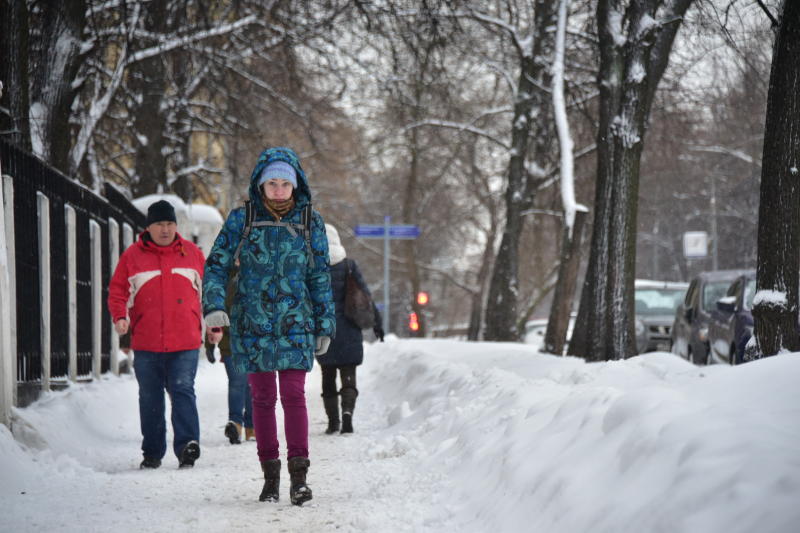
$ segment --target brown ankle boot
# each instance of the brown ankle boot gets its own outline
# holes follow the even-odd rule
[[[230,444],[241,444],[241,431],[242,427],[240,424],[230,421],[226,424],[224,432],[225,436],[229,439]]]
[[[264,473],[265,482],[261,493],[259,497],[259,501],[278,502],[279,498],[279,490],[281,463],[280,459],[274,459],[261,462],[261,466]]]
[[[312,499],[312,492],[306,483],[306,476],[310,462],[308,458],[304,457],[293,457],[288,460],[288,468],[290,475],[290,496],[291,502],[295,505],[302,505],[303,503]]]
[[[245,427],[245,441],[252,441],[256,440],[254,428],[249,428]]]

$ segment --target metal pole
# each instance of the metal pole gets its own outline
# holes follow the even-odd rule
[[[717,206],[716,191],[715,176],[712,174],[711,179],[712,199],[711,197],[712,213],[712,218],[711,222],[712,232],[712,270],[718,270],[718,238],[717,215]]]
[[[384,282],[383,301],[384,305],[383,316],[383,329],[386,335],[390,332],[389,328],[390,324],[389,316],[390,312],[390,263],[389,259],[390,253],[390,237],[389,233],[391,216],[384,216]]]

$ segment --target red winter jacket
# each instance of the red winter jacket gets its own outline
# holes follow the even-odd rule
[[[178,234],[172,244],[163,247],[156,245],[145,230],[133,245],[127,248],[121,256],[109,286],[108,306],[114,322],[122,318],[130,318],[131,349],[156,352],[171,352],[195,349],[201,346],[201,290],[205,259],[199,248]]]

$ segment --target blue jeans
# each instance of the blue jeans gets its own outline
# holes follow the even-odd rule
[[[142,449],[144,457],[162,459],[166,452],[165,388],[170,397],[172,409],[171,419],[174,436],[173,443],[173,451],[177,457],[188,442],[194,440],[199,442],[199,421],[194,388],[194,382],[198,364],[199,350],[182,351],[165,353],[134,350],[134,368],[139,387],[139,404],[141,432],[143,436]]]
[[[253,428],[252,413],[252,405],[251,394],[248,380],[247,373],[237,372],[232,361],[232,357],[228,356],[223,358],[224,363],[228,379],[228,407],[229,411],[228,420],[236,423],[242,425],[247,428]]]

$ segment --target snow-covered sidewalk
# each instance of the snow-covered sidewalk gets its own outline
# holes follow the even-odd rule
[[[0,425],[0,531],[321,531],[325,530],[387,532],[403,531],[680,532],[794,532],[800,519],[800,358],[795,353],[737,367],[697,368],[670,354],[650,354],[624,361],[588,365],[579,359],[539,355],[526,345],[392,339],[385,343],[367,345],[365,363],[359,370],[359,398],[354,419],[356,434],[326,436],[318,369],[310,374],[307,385],[311,421],[309,482],[315,498],[301,508],[290,506],[285,478],[278,505],[257,502],[262,480],[253,442],[231,447],[222,433],[227,414],[225,369],[202,358],[196,386],[201,417],[202,455],[194,469],[179,470],[171,452],[157,471],[138,471],[140,458],[136,384],[133,376],[114,377],[49,395],[28,408],[16,410],[15,438]]]

